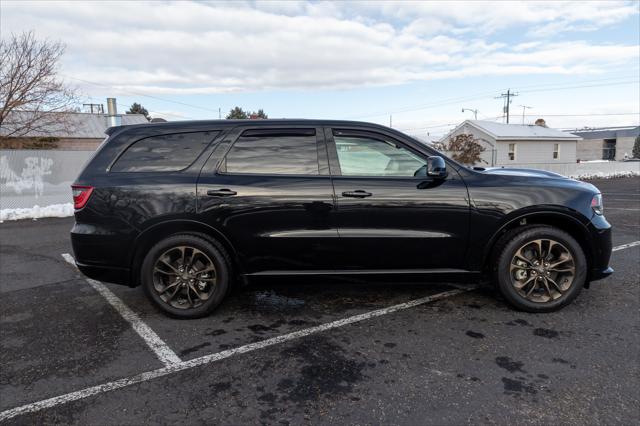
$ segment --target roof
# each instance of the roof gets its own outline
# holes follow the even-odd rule
[[[526,140],[531,141],[542,140],[556,140],[576,141],[582,138],[576,135],[551,128],[533,125],[506,124],[488,121],[476,120],[465,120],[441,140],[446,140],[450,135],[466,125],[474,127],[486,133],[496,140]]]
[[[241,126],[272,127],[294,126],[297,127],[318,127],[322,126],[341,127],[372,129],[374,128],[392,133],[401,134],[406,137],[413,138],[412,136],[399,132],[398,130],[374,123],[355,121],[324,119],[270,119],[233,119],[211,120],[188,120],[174,121],[163,123],[150,123],[146,122],[142,125],[130,126],[126,130],[131,130],[152,127],[156,129],[197,131],[199,129],[223,128]],[[110,134],[119,131],[119,127],[113,127],[106,132]]]
[[[20,137],[47,137],[70,138],[103,139],[105,136],[105,132],[109,125],[108,114],[99,114],[68,112],[61,113],[49,113],[52,119],[44,118],[40,123],[38,129],[30,131]],[[28,115],[34,113],[30,111],[15,111],[10,114],[0,130],[0,136],[5,135],[11,127],[11,122],[19,122],[28,120]],[[144,115],[140,114],[124,114],[119,115],[122,125],[130,125],[148,123]]]
[[[584,139],[615,139],[623,137],[637,137],[640,133],[640,126],[626,126],[628,127],[608,128],[604,128],[585,130],[574,131],[573,133],[580,136]]]

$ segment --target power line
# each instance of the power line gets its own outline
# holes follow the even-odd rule
[[[162,101],[181,105],[193,108],[200,109],[212,112],[220,112],[216,109],[213,109],[191,104],[150,95],[139,92],[128,90],[119,89],[115,86],[111,85],[78,78],[63,74],[63,75],[67,77],[75,80],[80,81],[94,85],[113,89],[117,89],[124,93],[131,95],[140,96]]]
[[[543,92],[547,91],[568,90],[580,88],[599,87],[612,86],[630,84],[639,84],[640,80],[629,80],[620,82],[603,84],[583,85],[569,86],[554,88],[541,89],[537,89],[521,91],[521,93]]]
[[[155,111],[150,110],[149,113],[151,115],[158,115],[156,114],[171,116],[176,117],[182,119],[188,119],[195,120],[195,118],[189,116],[170,113],[167,112]],[[121,103],[116,103],[117,106],[121,107],[126,109],[130,108],[130,105],[126,105]],[[95,102],[95,98],[91,96],[88,96],[91,102]],[[102,112],[104,112],[103,109]],[[98,104],[101,105],[103,104]]]
[[[603,116],[617,116],[636,115],[640,115],[640,112],[633,112],[631,113],[602,113],[580,114],[525,114],[526,117],[534,116],[553,117],[580,117]]]
[[[481,92],[468,96],[462,97],[444,98],[438,101],[434,101],[433,103],[403,107],[389,111],[378,111],[364,115],[360,115],[347,117],[349,119],[355,119],[379,116],[399,113],[416,111],[438,107],[462,102],[479,100],[484,99],[489,99],[494,92]],[[550,91],[561,90],[567,90],[590,87],[601,87],[630,84],[638,84],[640,81],[636,79],[603,84],[564,86],[556,84],[551,84],[520,86],[523,88],[529,88],[544,87],[539,89],[522,90],[518,93],[526,93]],[[630,78],[625,76],[625,77],[608,78],[604,79],[587,80],[581,83],[604,81],[618,80],[622,78]],[[544,88],[553,85],[558,87],[554,87]]]
[[[542,113],[534,114],[525,114],[525,117],[531,117],[535,116],[540,117],[581,117],[604,116],[619,116],[636,115],[640,115],[640,112],[624,112],[622,113],[600,113],[578,114],[546,114]],[[458,121],[454,123],[446,123],[421,127],[409,128],[397,128],[397,130],[406,131],[421,130],[425,130],[442,127],[452,126],[460,124]],[[502,115],[494,117],[489,117],[484,121],[494,121],[502,117]]]

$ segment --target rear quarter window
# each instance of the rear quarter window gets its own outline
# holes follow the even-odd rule
[[[192,164],[195,160],[218,134],[217,130],[207,132],[197,132],[170,134],[148,137],[137,141],[130,145],[111,167],[111,172],[167,172],[183,170]]]

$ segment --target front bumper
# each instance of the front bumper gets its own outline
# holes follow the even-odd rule
[[[612,253],[612,228],[603,215],[595,215],[590,223],[588,227],[591,237],[592,254],[591,259],[591,270],[588,278],[588,282],[602,279],[611,275],[615,271],[609,265],[610,258]]]
[[[607,277],[613,274],[614,273],[614,269],[610,267],[607,267],[603,269],[592,269],[591,272],[590,277],[590,281],[594,281],[602,279]]]

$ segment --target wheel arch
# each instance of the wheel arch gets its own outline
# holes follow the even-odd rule
[[[231,260],[231,265],[233,271],[237,274],[241,266],[238,260],[236,249],[229,239],[221,232],[213,227],[198,221],[180,219],[161,222],[146,229],[138,235],[134,242],[132,251],[130,267],[130,287],[137,287],[140,283],[140,269],[145,255],[151,247],[163,239],[171,235],[183,233],[184,234],[194,234],[206,239],[212,243],[220,245],[228,254]]]
[[[587,284],[589,281],[589,274],[593,260],[594,249],[591,240],[589,232],[586,226],[580,219],[565,211],[543,210],[534,211],[521,212],[508,220],[496,231],[487,244],[487,248],[483,254],[483,259],[482,268],[484,273],[489,272],[498,254],[496,250],[500,238],[507,232],[517,228],[532,225],[546,225],[555,227],[569,233],[578,243],[584,251],[588,269]]]

